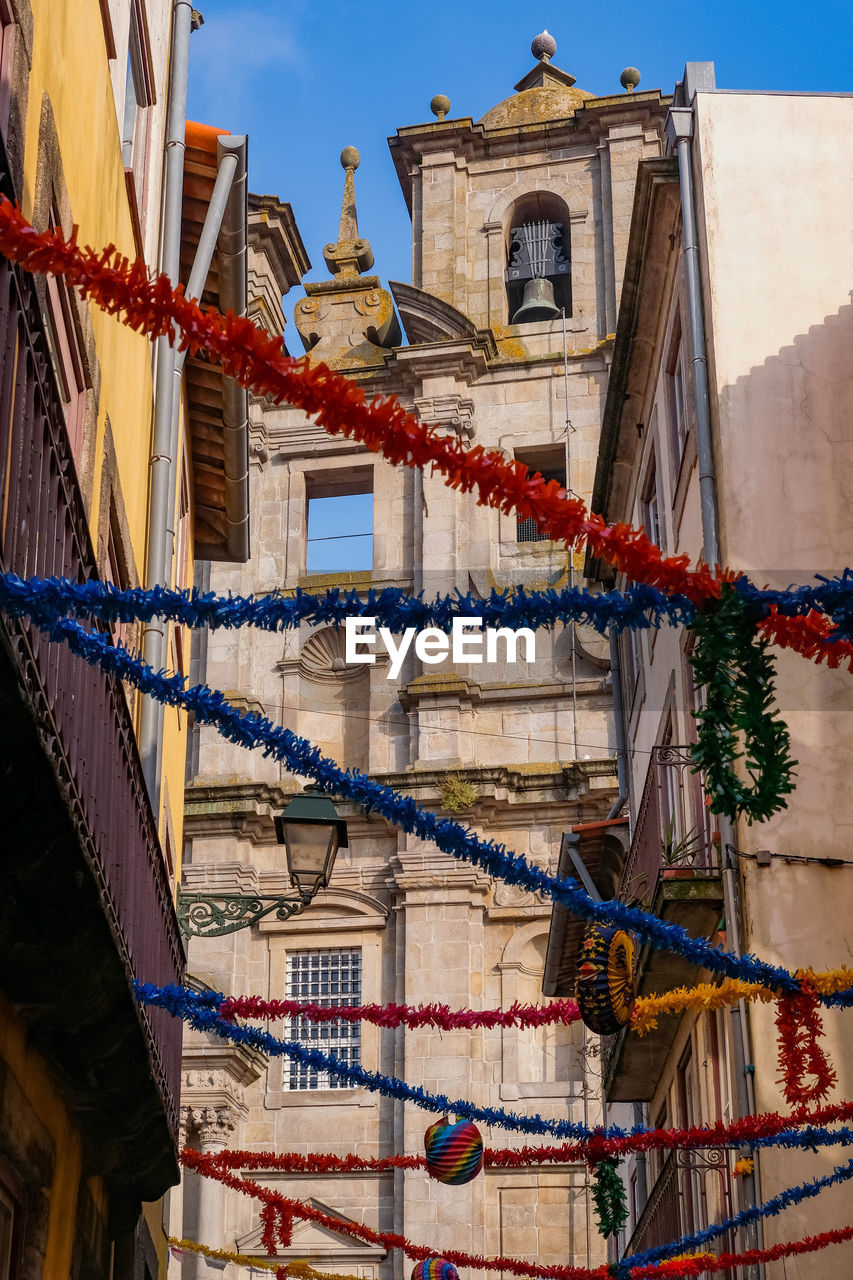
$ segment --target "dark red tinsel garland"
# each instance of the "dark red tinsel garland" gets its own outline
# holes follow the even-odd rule
[[[800,1107],[827,1097],[837,1082],[837,1074],[829,1062],[820,1044],[823,1028],[818,996],[803,982],[803,995],[780,998],[777,1003],[776,1024],[778,1036],[778,1056],[784,1095],[790,1107]]]

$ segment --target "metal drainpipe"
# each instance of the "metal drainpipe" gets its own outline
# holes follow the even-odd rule
[[[193,27],[193,7],[190,0],[174,0],[173,11],[169,99],[165,143],[163,213],[160,269],[174,287],[179,279],[186,110],[190,34]],[[168,504],[173,456],[170,451],[174,352],[165,336],[157,341],[157,355],[146,563],[146,585],[150,588],[163,582],[167,528],[171,521]],[[141,702],[139,743],[142,765],[155,818],[159,825],[158,727],[160,722],[157,703],[143,695]],[[163,666],[165,624],[158,620],[143,625],[142,658],[157,671]]]
[[[608,821],[618,817],[629,794],[627,747],[620,659],[617,634],[611,626],[609,635],[612,692],[614,707],[614,729],[616,744],[617,774],[619,794],[607,817]]]
[[[244,189],[246,177],[246,138],[241,136],[228,138],[229,147],[218,147],[219,163],[213,192],[208,207],[185,292],[189,299],[201,299],[228,206],[234,200],[233,191],[241,176]],[[181,469],[179,465],[182,375],[187,352],[172,350],[172,391],[169,456],[174,462],[169,471],[168,515],[163,546],[162,582],[167,586],[171,583],[176,539],[175,523],[178,480]],[[162,769],[163,729],[165,709],[160,702],[154,706],[156,754],[155,765],[155,788],[159,786]]]
[[[666,135],[669,145],[675,149],[678,162],[682,217],[682,242],[692,358],[693,387],[696,406],[696,435],[699,470],[701,518],[705,560],[712,566],[720,563],[715,473],[711,427],[706,338],[702,306],[699,247],[696,229],[695,198],[692,169],[693,110],[691,106],[671,108],[666,121]],[[733,1045],[736,1063],[739,1108],[751,1114],[755,1107],[748,1020],[744,1001],[733,1009]],[[723,879],[727,929],[731,936],[732,950],[740,956],[738,881],[731,866],[727,848],[735,843],[731,823],[724,819],[720,823],[724,862]],[[756,1172],[743,1178],[744,1200],[755,1205],[761,1196],[758,1150],[753,1152]],[[746,1229],[758,1248],[763,1244],[763,1228],[761,1220]],[[746,1269],[749,1280],[764,1274],[763,1264]]]

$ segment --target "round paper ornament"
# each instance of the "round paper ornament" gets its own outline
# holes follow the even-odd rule
[[[411,1280],[459,1280],[457,1269],[448,1261],[439,1257],[432,1257],[416,1263],[411,1274]]]
[[[483,1168],[483,1143],[478,1127],[465,1119],[452,1124],[446,1116],[425,1130],[425,1147],[427,1168],[431,1177],[446,1184],[459,1185],[470,1182]]]
[[[578,952],[576,995],[582,1018],[587,1027],[600,1034],[613,1034],[629,1022],[635,999],[633,972],[634,945],[628,934],[614,926],[594,922],[585,931]]]

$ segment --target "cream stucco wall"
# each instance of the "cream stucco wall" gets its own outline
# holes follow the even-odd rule
[[[724,565],[745,569],[758,584],[784,586],[839,572],[850,560],[853,528],[849,500],[853,470],[853,369],[851,365],[853,244],[849,214],[853,185],[847,166],[839,163],[839,143],[853,123],[851,96],[702,93],[695,99],[694,176],[696,180],[721,553]],[[847,924],[853,904],[853,868],[785,863],[784,854],[852,860],[853,817],[847,784],[853,688],[849,673],[823,670],[795,654],[776,652],[778,707],[790,730],[797,782],[785,810],[765,824],[736,824],[734,844],[746,854],[769,848],[775,856],[767,868],[740,857],[744,948],[785,967],[832,968],[851,963],[853,949]],[[663,549],[698,560],[703,545],[695,448],[689,439],[679,475],[673,467],[667,360],[678,311],[686,316],[681,259],[672,254],[657,316],[645,312],[635,354],[646,339],[654,348],[644,403],[631,408],[647,426],[619,506],[606,515],[640,524],[652,450],[656,453]],[[637,639],[640,674],[629,716],[635,815],[651,747],[660,741],[666,715],[672,710],[675,741],[691,740],[691,697],[681,633],[665,628]],[[778,1078],[773,1007],[749,1009],[757,1110],[785,1110]],[[841,1188],[765,1224],[766,1242],[791,1239],[845,1223],[850,1194]],[[759,1160],[762,1196],[828,1171],[838,1162],[838,1154],[826,1149],[818,1154],[763,1153]],[[848,1098],[853,1076],[853,1029],[848,1016],[825,1010],[823,1043],[839,1077],[833,1099]],[[692,1037],[694,1061],[705,1058],[706,1016],[695,1025],[683,1022],[650,1106],[652,1120],[667,1098],[672,1117],[679,1057]],[[828,1278],[848,1264],[840,1249],[785,1263],[785,1277]],[[697,1087],[697,1105],[708,1119],[707,1099]]]

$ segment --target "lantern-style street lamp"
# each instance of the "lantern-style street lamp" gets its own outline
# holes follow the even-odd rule
[[[281,815],[274,818],[278,843],[285,848],[285,867],[293,889],[284,895],[249,895],[182,891],[179,884],[176,905],[179,924],[185,936],[221,936],[247,927],[272,914],[282,921],[302,912],[329,882],[338,848],[347,846],[347,823],[340,818],[331,800],[316,789],[310,787],[290,801]]]

